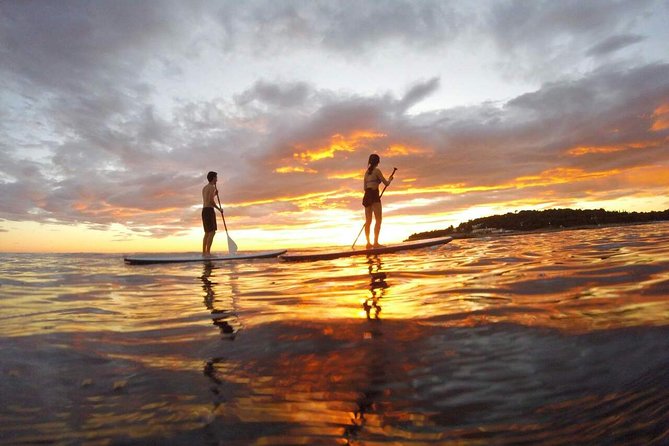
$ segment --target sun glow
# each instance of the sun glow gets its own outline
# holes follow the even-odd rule
[[[381,154],[381,156],[392,158],[393,157],[405,156],[415,154],[419,154],[427,152],[426,150],[421,148],[400,144],[392,144],[385,150]]]
[[[526,209],[545,209],[551,207],[601,208],[609,210],[656,210],[669,208],[669,201],[663,192],[669,185],[669,166],[649,165],[620,170],[587,171],[579,168],[561,167],[546,170],[535,175],[526,175],[496,184],[475,184],[455,183],[414,187],[412,177],[407,183],[397,182],[384,195],[384,217],[381,235],[381,243],[400,242],[413,233],[441,229],[480,217]],[[291,249],[313,247],[350,245],[364,223],[364,211],[360,204],[361,193],[357,187],[361,171],[344,171],[332,174],[328,178],[342,180],[335,189],[298,195],[282,194],[278,188],[276,197],[228,204],[226,218],[231,237],[237,242],[241,250]],[[84,200],[76,203],[80,212],[90,216],[111,215],[122,224],[102,225],[66,224],[0,221],[0,250],[8,252],[196,252],[201,249],[202,231],[196,205],[186,213],[180,208],[144,210],[141,221],[153,223],[145,226],[138,220],[136,209],[114,207],[104,202],[92,203]],[[578,198],[561,197],[558,190],[550,186],[581,183]],[[227,249],[221,224],[214,243],[214,251],[221,252]],[[612,179],[620,190],[600,189],[600,183]],[[516,190],[536,188],[529,196],[513,199]],[[245,208],[267,205],[270,209],[259,214]],[[175,221],[183,222],[183,228],[175,227]],[[509,199],[503,200],[498,192],[504,192]]]
[[[361,171],[357,170],[356,171],[348,172],[344,172],[331,174],[326,177],[329,179],[353,179],[360,178],[361,174]]]
[[[354,152],[364,143],[373,140],[385,137],[386,135],[382,133],[371,131],[360,130],[354,132],[349,135],[335,134],[330,137],[330,141],[324,146],[318,147],[311,149],[305,149],[301,146],[295,146],[299,150],[293,154],[294,159],[299,161],[305,163],[321,160],[327,158],[334,158],[336,152]]]
[[[275,169],[275,172],[284,174],[287,173],[308,173],[312,174],[319,173],[315,170],[310,168],[299,166],[285,166],[287,167],[282,167]]]

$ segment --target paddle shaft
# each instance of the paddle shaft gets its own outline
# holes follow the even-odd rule
[[[224,225],[226,233],[228,244],[228,250],[230,254],[236,254],[238,249],[238,247],[236,243],[231,238],[228,233],[227,226],[222,208],[219,195],[218,196],[218,191],[216,191],[216,195],[218,202]]]
[[[226,232],[226,234],[229,238],[227,227],[225,220],[224,213],[223,213],[219,195],[217,190],[216,192],[216,196],[218,201],[219,207],[219,209],[221,213],[224,225],[225,230]]]
[[[353,249],[364,229],[366,223],[363,223],[362,227],[357,236],[354,242],[351,247]],[[384,185],[384,187],[379,197],[380,198],[382,197],[384,193],[388,186],[389,185]],[[390,178],[394,178],[394,173],[398,170],[395,166],[395,168],[393,168],[393,172],[391,173]]]

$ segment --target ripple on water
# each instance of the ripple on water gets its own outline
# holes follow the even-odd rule
[[[463,444],[661,444],[669,437],[669,299],[669,225],[661,224],[495,238],[456,240],[443,247],[387,256],[292,264],[270,261],[132,267],[110,255],[3,255],[0,264],[0,337],[1,373],[0,437],[8,444],[45,443],[300,444]]]

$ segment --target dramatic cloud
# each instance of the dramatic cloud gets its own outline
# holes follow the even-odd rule
[[[554,78],[558,75],[588,68],[589,62],[583,55],[604,55],[639,41],[640,37],[629,33],[630,29],[635,29],[649,13],[652,8],[662,6],[653,0],[625,1],[596,0],[584,2],[573,0],[554,2],[549,0],[528,2],[520,0],[498,2],[488,11],[486,21],[495,42],[505,59],[499,62],[509,74],[520,73],[533,78]]]
[[[475,206],[506,207],[557,205],[657,194],[669,185],[669,75],[664,18],[669,17],[668,5],[656,1],[502,2],[384,1],[380,2],[204,1],[89,2],[5,1],[0,6],[0,220],[89,225],[98,228],[120,223],[133,232],[165,236],[197,227],[200,190],[207,170],[219,170],[221,196],[236,227],[285,227],[323,224],[330,212],[340,217],[360,212],[361,173],[371,152],[380,153],[384,173],[398,166],[397,180],[387,194],[388,215],[437,221],[442,215]],[[481,79],[480,85],[509,85],[509,90],[490,89],[488,101],[441,102],[450,95],[478,95],[463,90],[471,78]]]
[[[594,56],[599,56],[608,54],[619,50],[626,47],[640,42],[644,40],[644,36],[624,34],[610,37],[592,47],[587,51],[587,55]]]

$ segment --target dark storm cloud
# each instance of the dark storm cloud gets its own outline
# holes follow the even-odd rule
[[[337,52],[355,55],[376,45],[397,42],[414,47],[433,47],[456,38],[462,24],[466,22],[466,15],[457,9],[458,2],[393,0],[361,2],[355,0],[310,2],[261,0],[253,2],[224,2],[216,15],[223,31],[223,41],[226,49],[230,50],[245,43],[252,43],[255,50],[265,52],[272,49],[281,48],[285,45],[333,50]]]
[[[278,57],[306,49],[342,53],[354,58],[368,55],[395,43],[413,50],[438,52],[464,36],[474,36],[478,46],[491,39],[503,51],[498,61],[522,70],[536,68],[571,54],[573,58],[589,50],[601,55],[631,44],[638,36],[628,31],[654,3],[650,0],[626,1],[508,1],[464,5],[460,2],[395,0],[362,2],[353,0],[300,2],[267,0],[210,2],[200,0],[186,3],[168,0],[136,2],[127,0],[96,2],[73,0],[58,2],[33,0],[0,2],[0,55],[3,61],[2,71],[13,74],[13,81],[22,84],[29,83],[40,89],[53,88],[70,92],[114,88],[121,80],[130,85],[147,64],[160,63],[168,73],[182,73],[177,53],[187,58],[198,58],[208,44],[227,53],[249,50]],[[592,42],[600,41],[601,48],[593,48]]]
[[[13,73],[15,82],[32,84],[35,88],[64,90],[74,92],[91,87],[109,88],[115,86],[118,76],[130,77],[142,68],[143,62],[147,60],[146,53],[169,48],[184,25],[179,19],[181,9],[176,2],[164,2],[162,6],[157,2],[138,2],[123,0],[108,2],[99,2],[72,0],[60,2],[34,0],[36,1],[6,1],[0,3],[0,52],[3,62],[3,71]]]
[[[619,50],[640,42],[646,39],[642,36],[633,34],[624,34],[620,35],[612,36],[593,46],[585,53],[590,56],[599,56],[608,54]]]
[[[310,88],[307,83],[301,82],[285,85],[263,81],[257,81],[250,89],[236,96],[235,101],[238,105],[243,106],[248,104],[253,101],[257,101],[268,105],[285,108],[293,107],[301,105],[309,98]]]
[[[600,56],[636,42],[638,37],[629,33],[657,2],[652,0],[627,1],[595,0],[585,2],[576,0],[556,1],[545,0],[535,1],[510,0],[496,3],[484,13],[484,26],[500,50],[500,58],[497,63],[503,66],[510,75],[518,73],[538,79],[550,77],[550,73],[559,74],[569,70],[573,71],[582,60],[584,54],[596,54]],[[593,47],[592,42],[600,42],[601,48]]]
[[[440,84],[439,78],[433,78],[426,82],[419,83],[410,88],[401,100],[397,107],[400,111],[404,112],[414,105],[418,103],[422,100],[427,97],[439,88]]]

